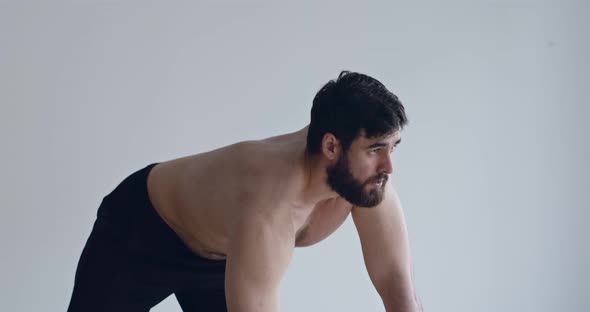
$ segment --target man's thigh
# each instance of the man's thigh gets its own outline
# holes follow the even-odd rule
[[[76,272],[73,291],[68,312],[115,311],[146,311],[170,295],[173,291],[173,287],[158,282],[158,273],[153,268],[143,265],[140,259],[131,255],[119,238],[103,228],[99,224],[94,227],[81,255]]]

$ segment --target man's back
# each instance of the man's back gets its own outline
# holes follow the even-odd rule
[[[306,245],[319,241],[332,232],[342,223],[350,211],[351,206],[340,198],[324,201],[320,204],[309,204],[300,201],[305,183],[302,155],[305,149],[307,128],[297,132],[257,141],[247,141],[234,144],[208,152],[181,158],[162,163],[154,167],[148,179],[148,188],[153,205],[161,216],[177,233],[189,247],[202,256],[213,259],[224,259],[227,254],[231,230],[238,226],[237,222],[243,221],[243,214],[259,214],[262,219],[267,211],[271,212],[279,207],[290,210],[292,226],[297,234],[295,245],[299,246]],[[278,201],[263,203],[269,207],[249,207],[246,203],[270,195],[269,192],[279,192],[283,194]],[[250,209],[253,211],[240,211],[244,209]],[[313,228],[305,225],[314,224]]]

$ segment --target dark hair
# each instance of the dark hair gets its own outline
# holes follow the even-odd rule
[[[405,112],[404,107],[396,95],[391,92],[378,80],[363,74],[347,71],[342,71],[336,80],[331,80],[320,89],[314,98],[311,113],[311,121],[308,129],[307,140],[307,151],[311,154],[317,154],[321,149],[321,144],[324,134],[328,132],[333,134],[341,143],[344,150],[348,150],[352,142],[360,133],[361,129],[365,130],[366,136],[370,138],[389,134],[402,129],[408,122]]]

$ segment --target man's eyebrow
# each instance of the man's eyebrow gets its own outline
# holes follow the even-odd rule
[[[370,149],[380,147],[384,147],[388,145],[386,143],[378,142],[379,143],[375,143],[367,147],[367,149]]]
[[[385,147],[389,144],[382,142],[377,142],[367,147],[367,149],[369,149],[381,147]],[[394,143],[394,147],[398,145],[401,141],[401,138]]]

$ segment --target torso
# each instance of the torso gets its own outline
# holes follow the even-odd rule
[[[153,168],[148,178],[148,192],[155,209],[166,223],[174,230],[189,248],[202,257],[213,259],[225,259],[230,239],[229,231],[239,220],[237,211],[243,207],[242,203],[257,192],[265,192],[257,181],[268,177],[269,173],[277,172],[277,183],[286,183],[290,185],[298,185],[302,172],[288,156],[305,145],[301,138],[285,135],[258,141],[242,142],[208,152],[160,163]],[[344,221],[350,213],[352,206],[341,198],[337,197],[307,207],[294,204],[292,206],[293,225],[296,230],[295,247],[309,246],[320,241],[335,231]]]

